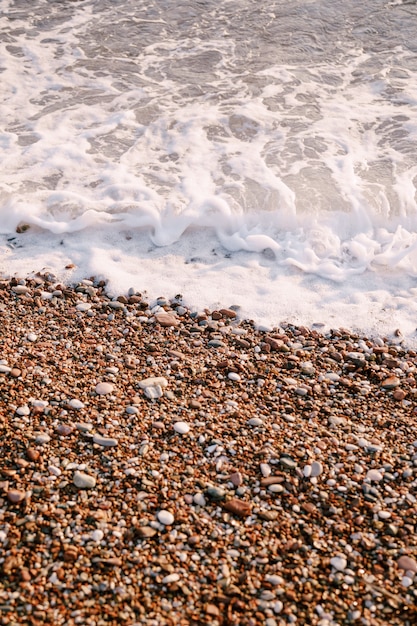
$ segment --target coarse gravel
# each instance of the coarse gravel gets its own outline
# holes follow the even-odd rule
[[[133,290],[116,298],[107,295],[105,283],[92,278],[73,286],[58,284],[54,276],[39,273],[30,278],[0,281],[0,625],[9,626],[48,624],[179,626],[281,626],[289,624],[319,626],[415,626],[417,622],[417,416],[416,353],[395,340],[360,337],[342,328],[323,334],[314,329],[283,324],[272,330],[258,329],[231,307],[214,311],[191,309],[180,298],[150,300]]]

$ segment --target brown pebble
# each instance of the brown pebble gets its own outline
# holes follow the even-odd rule
[[[141,526],[143,527],[138,527],[136,531],[138,536],[141,538],[150,538],[154,537],[157,533],[157,530],[149,526]]]
[[[404,399],[405,399],[406,395],[407,395],[405,391],[401,389],[396,389],[393,393],[393,398],[400,401]]]
[[[417,573],[417,561],[414,559],[406,555],[403,555],[397,560],[397,564],[400,569]]]
[[[40,453],[37,449],[33,448],[29,448],[26,450],[26,454],[30,461],[36,462],[39,458],[40,457]]]
[[[72,545],[64,547],[64,551],[63,558],[64,562],[74,562],[77,560],[78,556],[78,551],[76,547]]]
[[[220,611],[217,606],[216,606],[213,604],[207,604],[206,607],[206,613],[209,615],[216,617],[220,615]]]
[[[189,407],[195,409],[201,409],[201,403],[197,400],[193,398],[189,400]]]
[[[277,519],[278,515],[278,511],[274,510],[263,510],[258,513],[258,516],[262,519],[266,521],[273,521]]]
[[[260,482],[261,486],[269,486],[275,484],[279,484],[283,482],[284,482],[285,478],[281,476],[268,476],[270,477],[266,477],[262,478]]]
[[[228,511],[240,517],[245,517],[251,514],[252,505],[248,502],[236,499],[231,499],[224,504],[224,508]]]
[[[166,327],[177,326],[179,325],[179,321],[176,316],[173,315],[168,313],[163,312],[155,313],[155,317],[157,321],[162,327]]]
[[[18,503],[22,502],[26,497],[26,492],[24,491],[19,490],[15,489],[12,489],[7,492],[7,497],[10,502],[15,504]]]
[[[236,318],[237,314],[234,310],[230,309],[224,309],[224,308],[219,311],[222,316],[227,318],[232,319]]]
[[[381,387],[385,389],[393,389],[399,386],[400,384],[400,379],[395,376],[391,376],[387,378],[381,383]]]
[[[22,373],[20,369],[18,368],[12,368],[10,372],[10,375],[15,378],[18,378],[21,374]]]

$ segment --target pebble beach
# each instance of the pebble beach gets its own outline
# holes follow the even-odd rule
[[[0,625],[8,626],[51,624],[178,626],[283,626],[289,624],[320,626],[414,626],[417,622],[417,493],[417,417],[416,352],[403,345],[402,338],[361,337],[341,328],[322,334],[320,329],[282,325],[274,329],[258,328],[232,307],[213,311],[189,309],[180,296],[152,300],[133,290],[116,298],[108,296],[105,283],[92,278],[71,286],[59,284],[53,275],[39,273],[28,279],[0,280]]]

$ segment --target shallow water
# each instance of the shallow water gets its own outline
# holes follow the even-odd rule
[[[380,326],[388,331],[399,320],[411,334],[415,330],[414,282],[417,274],[416,195],[417,167],[417,4],[413,2],[303,0],[298,2],[238,0],[204,1],[24,1],[0,0],[0,144],[2,164],[0,179],[0,270],[6,273],[22,272],[46,266],[68,278],[95,273],[105,276],[114,290],[131,285],[158,291],[178,287],[208,303],[223,297],[240,301],[246,314],[271,323],[288,316],[303,322],[348,323],[367,329]],[[30,225],[27,233],[15,236],[17,226]],[[283,292],[290,303],[282,310]],[[73,262],[78,270],[63,272]]]

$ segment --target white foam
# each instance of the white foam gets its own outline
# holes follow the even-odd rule
[[[416,195],[417,79],[408,43],[417,40],[417,28],[399,2],[382,7],[373,0],[374,12],[351,3],[306,3],[287,13],[285,6],[240,1],[237,13],[230,2],[218,2],[213,13],[171,11],[168,0],[153,8],[147,2],[104,4],[92,0],[64,5],[34,0],[28,13],[10,0],[0,0],[0,26],[7,35],[0,43],[1,94],[0,99],[2,167],[0,187],[0,272],[23,275],[46,266],[62,280],[76,280],[92,275],[108,279],[112,292],[125,291],[131,286],[155,296],[182,291],[187,302],[198,305],[237,304],[242,314],[270,326],[283,320],[360,328],[365,332],[391,334],[398,326],[413,344],[416,322],[414,283],[417,275],[417,208]],[[386,49],[366,26],[370,15],[384,26]],[[16,227],[29,224],[29,231],[16,236]],[[352,15],[361,27],[348,28]],[[388,17],[393,20],[392,32],[386,30]],[[283,45],[290,32],[292,45]]]

